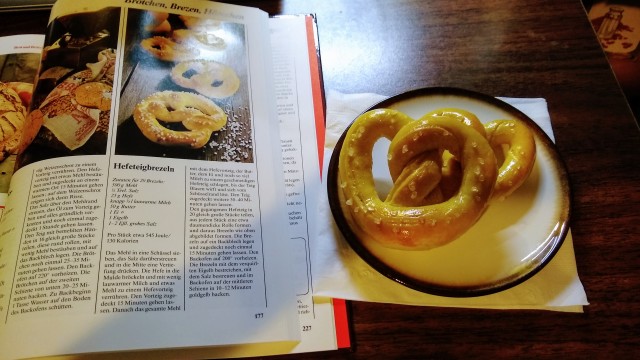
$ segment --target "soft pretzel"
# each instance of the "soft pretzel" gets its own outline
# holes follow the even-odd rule
[[[190,147],[194,149],[201,148],[207,144],[213,132],[219,130],[226,125],[227,117],[223,110],[207,98],[197,94],[185,92],[164,91],[153,94],[142,101],[135,107],[133,117],[142,134],[150,140],[161,145]],[[170,123],[181,123],[187,131],[172,130],[162,125],[159,121]]]
[[[471,127],[482,134],[484,136],[486,136],[486,131],[484,126],[475,114],[469,111],[463,109],[453,108],[440,108],[424,115],[425,117],[430,116],[441,116],[451,118]]]
[[[172,32],[172,39],[179,43],[192,45],[203,49],[214,50],[220,50],[226,48],[226,43],[224,39],[208,31],[199,31],[187,29],[177,29]]]
[[[142,40],[140,44],[143,49],[158,59],[165,61],[179,61],[196,58],[200,52],[197,48],[179,43],[171,39],[161,36],[154,36]]]
[[[429,113],[424,116],[448,116],[474,128],[486,137],[493,149],[499,163],[498,176],[493,196],[494,199],[503,199],[507,197],[524,183],[533,167],[535,159],[535,142],[529,129],[523,122],[514,120],[494,120],[486,124],[482,124],[476,115],[466,110],[454,108],[443,108]],[[443,173],[450,174],[449,179],[440,183],[440,187],[448,187],[455,184],[455,177],[461,174],[453,174],[459,167],[455,167],[455,160],[449,156],[449,162],[443,165]]]
[[[197,60],[192,61],[186,61],[178,63],[171,71],[171,78],[176,84],[186,88],[195,90],[201,94],[213,98],[224,98],[232,95],[239,89],[240,81],[236,73],[231,67],[215,61]]]
[[[501,165],[499,169],[498,177],[494,192],[494,198],[499,199],[503,199],[510,195],[514,190],[521,186],[528,177],[532,169],[535,158],[536,148],[535,141],[528,127],[523,122],[512,120],[495,120],[485,125],[487,137]]]
[[[485,128],[473,113],[456,109],[443,109],[429,113],[416,121],[397,110],[379,109],[367,112],[356,119],[345,136],[339,159],[338,174],[338,192],[342,209],[350,226],[359,237],[370,239],[390,248],[410,250],[425,250],[445,245],[459,237],[478,221],[489,205],[495,193],[505,197],[524,181],[532,168],[532,160],[535,155],[535,143],[527,126],[516,121],[498,122]],[[391,140],[388,152],[388,167],[394,184],[385,200],[379,199],[371,172],[373,144],[382,136]],[[493,148],[502,149],[503,144],[511,144],[501,168]]]
[[[168,19],[169,14],[165,12],[149,12],[147,16],[149,22],[145,30],[155,35],[141,41],[141,47],[156,58],[165,61],[182,61],[195,59],[200,55],[201,50],[218,51],[226,48],[226,43],[224,39],[216,35],[212,31],[220,28],[220,22],[213,20],[187,16],[179,16],[184,23],[187,29],[172,29],[172,26]]]

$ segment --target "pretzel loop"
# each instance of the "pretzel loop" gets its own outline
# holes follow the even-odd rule
[[[144,136],[156,143],[169,146],[181,146],[195,149],[205,147],[213,132],[219,130],[226,125],[227,116],[220,107],[201,95],[185,92],[163,91],[152,95],[140,102],[134,110],[134,120]],[[159,121],[166,123],[182,123],[186,131],[173,130],[163,126]]]
[[[373,240],[389,248],[413,250],[425,250],[445,245],[459,237],[478,221],[489,205],[495,192],[501,197],[509,194],[522,184],[530,172],[535,151],[535,143],[527,126],[516,121],[498,121],[485,128],[475,115],[464,110],[444,109],[429,113],[416,121],[396,110],[376,109],[358,117],[346,133],[339,160],[338,180],[340,203],[349,224],[359,237]],[[388,152],[388,164],[393,186],[385,200],[381,199],[376,191],[372,171],[372,150],[375,143],[381,136],[391,140]],[[499,164],[494,149],[502,150]]]

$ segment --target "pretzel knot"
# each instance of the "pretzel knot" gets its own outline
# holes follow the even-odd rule
[[[151,95],[139,103],[134,110],[134,121],[145,137],[154,142],[162,145],[187,147],[195,149],[205,147],[213,132],[219,130],[227,124],[227,116],[220,107],[205,97],[194,93],[169,91],[163,91]],[[169,129],[159,122],[160,121],[166,124],[181,123],[186,131]]]
[[[496,120],[484,126],[473,113],[456,109],[440,109],[415,120],[397,110],[379,109],[370,111],[357,118],[347,132],[339,157],[338,184],[341,207],[351,227],[359,237],[374,240],[386,247],[409,250],[425,250],[445,245],[459,237],[478,221],[493,199],[506,197],[524,182],[532,169],[535,157],[535,141],[527,125],[515,120]],[[374,144],[382,137],[389,139],[388,164],[393,186],[386,198],[382,200],[377,193],[372,172],[373,159],[372,152]]]

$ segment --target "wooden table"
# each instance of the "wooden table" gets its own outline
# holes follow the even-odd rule
[[[414,88],[432,86],[455,86],[499,96],[545,98],[548,104],[558,149],[568,168],[573,194],[572,232],[578,269],[590,303],[582,314],[535,311],[501,311],[404,306],[356,302],[350,303],[353,321],[353,351],[306,355],[308,359],[435,358],[629,358],[640,348],[640,235],[640,133],[579,0],[553,1],[549,0],[515,1],[502,0],[416,1],[368,0],[262,1],[238,2],[259,7],[272,14],[289,13],[316,13],[318,20],[325,88],[349,93],[374,92],[390,95]],[[45,31],[47,13],[0,14],[1,35]]]

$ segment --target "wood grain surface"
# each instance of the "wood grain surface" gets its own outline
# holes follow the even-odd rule
[[[356,302],[349,302],[353,323],[353,347],[352,351],[299,355],[291,358],[326,359],[486,359],[513,358],[630,359],[640,347],[640,259],[640,132],[579,0],[410,1],[370,0],[258,1],[235,2],[260,7],[271,14],[314,13],[317,17],[325,89],[333,89],[347,93],[372,92],[391,95],[415,88],[433,86],[460,87],[496,96],[541,97],[547,100],[558,149],[568,168],[573,200],[571,226],[579,274],[590,302],[583,314],[536,311],[508,311],[418,307]],[[1,35],[29,32],[44,32],[48,15],[44,13],[0,14]]]

